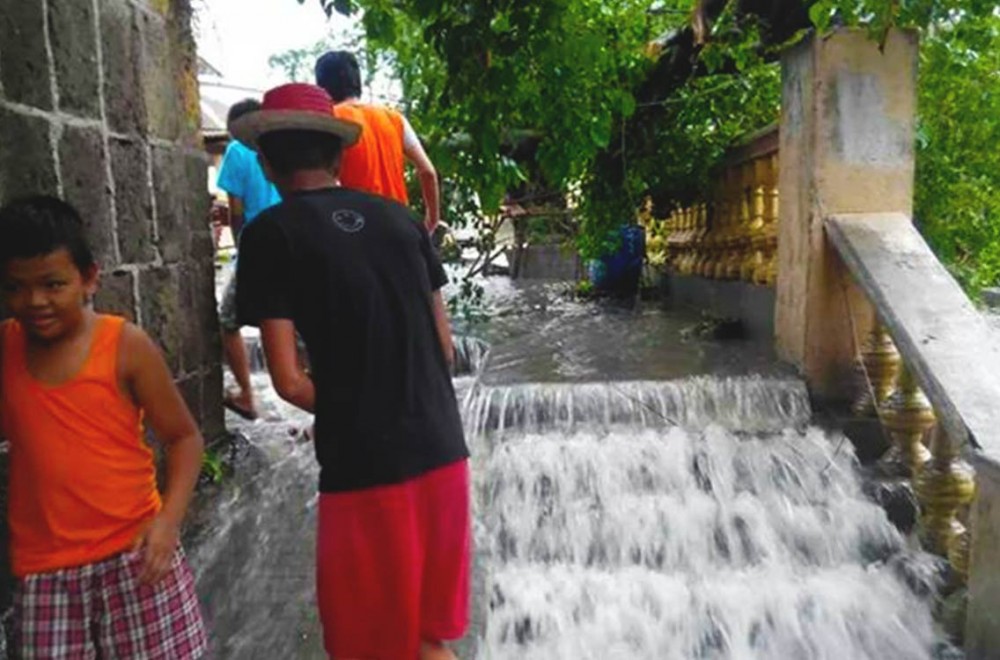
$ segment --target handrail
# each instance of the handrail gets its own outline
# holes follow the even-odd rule
[[[971,441],[969,458],[984,468],[1000,472],[1000,426],[997,422],[997,411],[1000,406],[1000,347],[993,342],[994,336],[986,321],[938,259],[905,214],[849,214],[830,216],[825,222],[827,235],[860,288],[865,292],[924,391],[936,409],[942,423],[951,438]]]

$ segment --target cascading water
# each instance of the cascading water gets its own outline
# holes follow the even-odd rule
[[[493,297],[506,302],[486,330],[488,342],[458,338],[455,384],[463,406],[476,489],[476,552],[472,631],[458,648],[461,659],[530,660],[857,659],[906,660],[930,657],[937,643],[927,602],[901,576],[930,571],[928,558],[910,551],[880,509],[863,497],[850,444],[809,425],[811,413],[805,388],[749,345],[687,339],[683,330],[695,321],[649,309],[601,309],[562,300],[550,287],[523,293],[504,282]],[[206,521],[189,546],[217,658],[323,658],[313,590],[316,469],[312,446],[289,435],[312,420],[278,401],[264,373],[253,380],[265,410],[264,421],[237,426],[248,438],[256,465],[233,476],[206,507]],[[629,375],[642,381],[536,383],[545,380],[586,380]],[[732,372],[780,375],[678,378],[682,375]],[[261,368],[260,351],[251,335],[251,351]]]
[[[230,427],[238,429],[248,443],[248,455],[238,466],[235,474],[225,478],[215,499],[199,504],[208,520],[189,542],[189,553],[212,642],[213,658],[246,660],[283,658],[316,659],[325,658],[315,609],[314,570],[315,521],[318,474],[312,443],[302,441],[301,431],[311,423],[312,417],[278,400],[266,374],[255,374],[252,381],[264,419],[252,424],[229,418]]]
[[[467,395],[464,412],[476,461],[477,504],[484,530],[488,613],[478,657],[493,659],[692,659],[697,658],[910,659],[931,657],[936,640],[928,605],[902,581],[894,559],[906,554],[904,541],[879,508],[863,497],[849,444],[805,424],[811,415],[804,387],[794,381],[753,378],[695,378],[677,382],[537,385],[475,388]]]

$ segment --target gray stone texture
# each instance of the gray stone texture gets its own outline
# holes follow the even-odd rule
[[[59,93],[59,107],[61,111],[90,118],[100,118],[100,86],[98,77],[94,75],[98,62],[94,9],[93,2],[58,0],[49,0],[48,5],[49,33],[52,53]]]
[[[193,263],[181,273],[181,289],[182,303],[186,316],[182,324],[182,338],[184,349],[183,361],[184,370],[189,372],[199,370],[213,363],[221,350],[218,322],[214,297],[214,269],[211,261],[203,263]]]
[[[200,404],[201,416],[199,420],[203,435],[207,438],[216,438],[225,432],[224,409],[220,403],[220,399],[223,388],[223,375],[221,365],[216,362],[206,368],[202,375],[203,381],[201,406]],[[216,334],[214,343],[217,351],[221,351],[218,339],[218,334]]]
[[[122,316],[133,322],[136,322],[136,310],[134,286],[135,278],[133,273],[125,270],[114,270],[101,273],[100,287],[95,297],[95,308],[99,311]]]
[[[117,216],[118,247],[123,262],[138,264],[150,262],[155,259],[153,228],[154,224],[151,187],[149,181],[149,161],[148,149],[145,143],[137,140],[122,140],[112,139],[109,144],[113,177],[115,181],[115,200]]]
[[[37,0],[0,0],[0,57],[3,61],[0,73],[5,96],[8,100],[46,110],[53,109],[53,103],[46,46],[44,3]]]
[[[202,388],[203,384],[201,376],[196,374],[187,377],[177,383],[178,387],[183,398],[189,409],[196,420],[201,418],[202,394]]]
[[[112,208],[112,190],[108,175],[104,137],[98,128],[66,125],[58,146],[64,198],[76,207],[83,219],[92,250],[99,262],[107,267],[116,264]]]
[[[703,311],[716,318],[739,320],[748,338],[770,341],[774,334],[775,293],[773,288],[742,282],[735,282],[672,274],[667,274],[663,283],[670,303]]]
[[[1000,309],[1000,288],[990,287],[992,288],[987,288],[982,291],[982,295],[983,303],[988,307],[994,310]]]
[[[146,133],[146,113],[143,95],[139,93],[142,42],[134,10],[127,0],[100,0],[100,25],[104,82],[105,109],[110,130],[120,134],[133,135]]]
[[[41,193],[57,193],[58,181],[51,137],[51,125],[44,119],[18,113],[0,106],[0,134],[2,141],[0,152],[0,202],[19,195]]]
[[[174,148],[154,147],[152,151],[153,185],[157,216],[158,248],[163,261],[167,263],[174,263],[187,256],[189,235],[186,216],[186,174],[183,156]],[[204,194],[204,182],[200,191]]]
[[[171,60],[173,53],[170,33],[166,21],[157,14],[140,11],[136,15],[142,42],[140,72],[141,86],[139,90],[145,105],[148,121],[148,129],[151,135],[164,140],[175,141],[181,137],[183,118],[183,110],[180,91],[177,87],[177,71],[157,65],[162,62]]]
[[[181,374],[182,323],[186,322],[186,313],[181,304],[180,283],[176,267],[156,267],[141,271],[139,279],[140,315],[143,326],[159,345],[166,355],[168,365],[173,374]]]

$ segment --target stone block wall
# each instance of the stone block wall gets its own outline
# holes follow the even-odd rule
[[[163,348],[187,400],[208,438],[222,433],[220,346],[215,308],[213,251],[208,221],[207,160],[200,143],[195,57],[190,0],[0,0],[0,203],[22,194],[49,193],[64,197],[81,211],[102,270],[101,289],[96,300],[97,309],[125,315],[145,328]]]

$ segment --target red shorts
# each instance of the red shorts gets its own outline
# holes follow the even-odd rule
[[[332,658],[363,658],[367,660],[410,660],[418,656],[420,640],[439,641],[461,638],[468,626],[471,543],[468,460],[461,460],[402,483],[320,496],[317,548],[317,595],[326,651]]]

